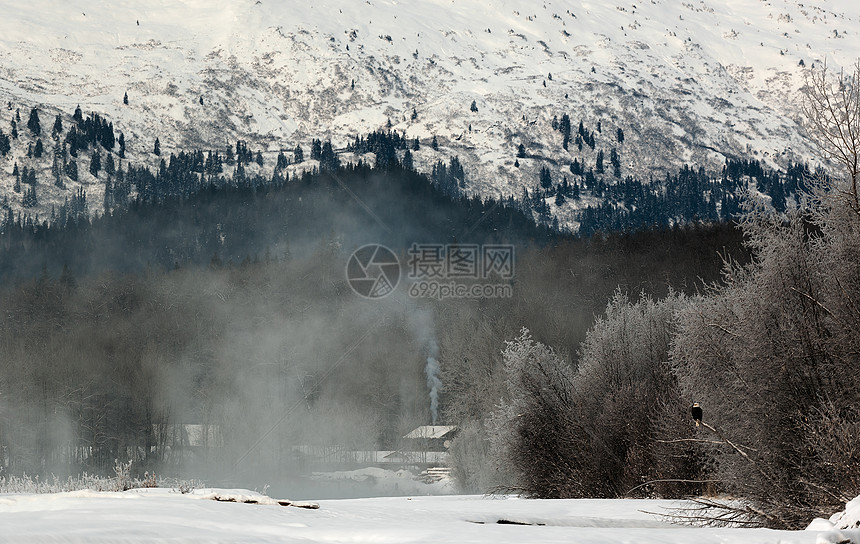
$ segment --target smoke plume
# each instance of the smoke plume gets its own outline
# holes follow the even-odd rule
[[[442,385],[441,379],[439,378],[440,368],[437,358],[438,354],[438,347],[434,338],[430,338],[428,345],[428,355],[425,367],[425,372],[427,383],[429,390],[431,418],[432,424],[436,424],[438,417],[438,401],[439,391]]]

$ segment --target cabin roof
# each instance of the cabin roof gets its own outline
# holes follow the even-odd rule
[[[447,436],[458,428],[455,426],[431,425],[426,425],[424,426],[420,426],[406,434],[403,438],[408,439],[440,439]]]

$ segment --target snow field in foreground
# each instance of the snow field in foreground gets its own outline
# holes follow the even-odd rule
[[[671,525],[656,515],[681,504],[677,501],[655,500],[531,500],[508,497],[495,498],[472,496],[399,497],[320,501],[318,510],[273,505],[268,497],[246,490],[201,489],[185,495],[168,489],[142,489],[119,493],[84,491],[42,495],[0,494],[0,542],[149,542],[170,540],[174,542],[368,542],[389,543],[420,542],[491,542],[495,544],[535,542],[622,543],[817,543],[835,542],[849,538],[860,543],[860,530],[836,530],[831,522],[819,520],[806,531],[775,531],[764,529],[694,528]],[[853,510],[850,502],[848,512],[835,515],[831,520],[849,523]],[[260,505],[210,500],[216,495],[221,499],[256,500]]]

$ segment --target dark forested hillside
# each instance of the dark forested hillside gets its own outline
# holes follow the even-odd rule
[[[237,263],[249,258],[279,257],[324,243],[335,243],[346,248],[372,242],[403,248],[414,242],[452,243],[504,241],[508,243],[543,244],[562,238],[545,227],[539,227],[509,202],[482,201],[465,197],[445,195],[423,175],[395,166],[382,170],[359,165],[334,172],[310,173],[289,180],[276,176],[273,181],[250,177],[228,185],[222,178],[187,195],[160,193],[92,220],[84,214],[68,216],[63,223],[10,222],[0,237],[0,278],[24,278],[37,276],[43,267],[56,276],[66,266],[76,275],[100,271],[139,272],[148,266],[162,268],[216,261]]]

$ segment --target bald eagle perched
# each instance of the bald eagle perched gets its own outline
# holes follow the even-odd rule
[[[700,425],[702,419],[703,411],[699,403],[695,401],[691,408],[691,414],[694,421],[697,427]]]

